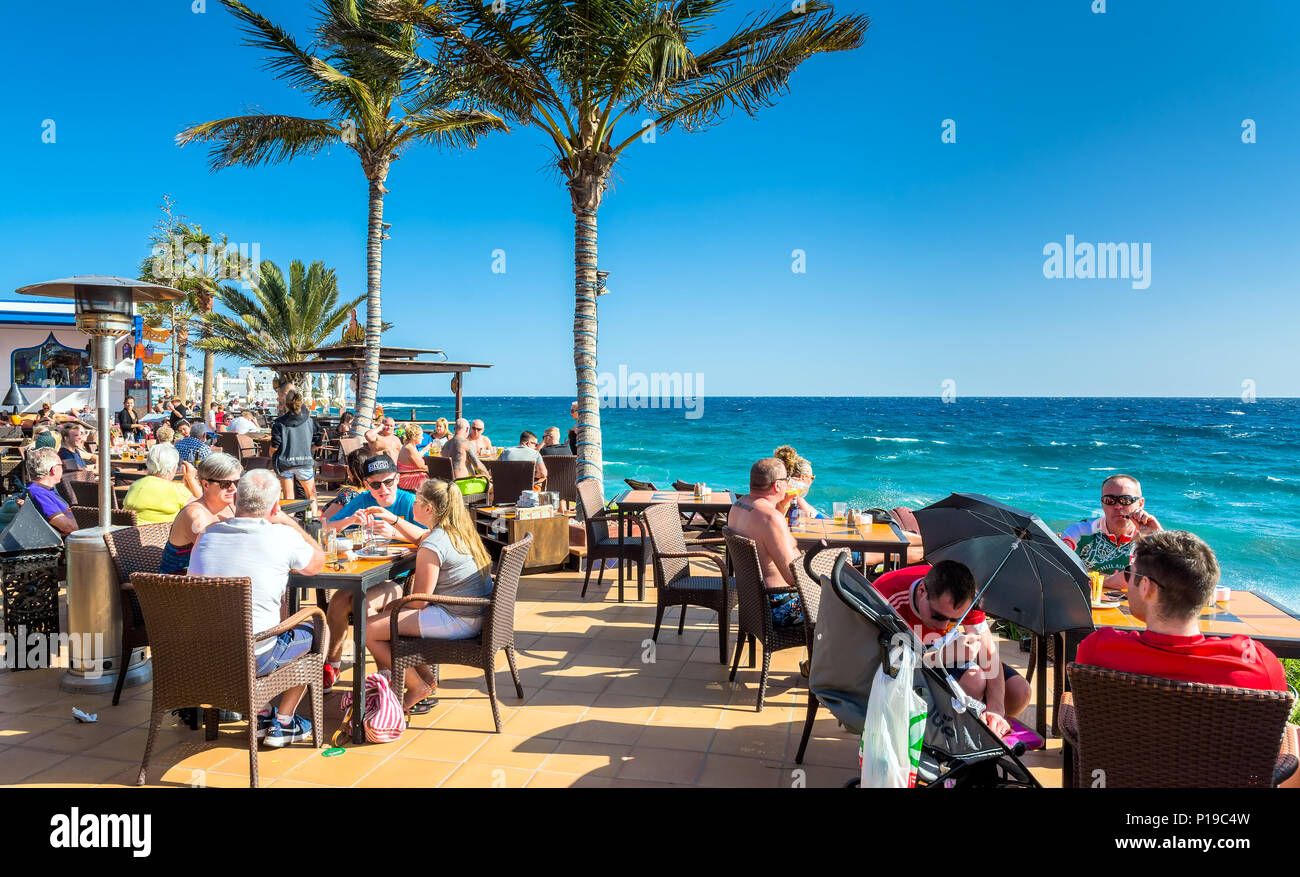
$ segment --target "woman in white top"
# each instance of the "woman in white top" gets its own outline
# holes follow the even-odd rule
[[[492,593],[491,562],[467,510],[461,493],[455,485],[439,479],[428,479],[421,485],[413,510],[417,522],[430,529],[418,551],[413,577],[412,594],[433,594],[460,597],[487,597]],[[477,635],[482,631],[484,607],[430,604],[417,608],[403,608],[399,615],[399,634],[404,636],[451,639],[466,639]],[[433,708],[433,677],[426,666],[406,672],[403,709],[415,714],[424,714]],[[390,612],[385,610],[368,620],[367,644],[380,669],[391,669]],[[393,525],[397,518],[391,511],[375,506],[362,511]]]

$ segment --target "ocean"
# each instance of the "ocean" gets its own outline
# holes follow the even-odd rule
[[[1140,479],[1149,510],[1166,527],[1194,531],[1215,548],[1227,586],[1256,590],[1296,608],[1300,603],[1300,399],[1028,398],[941,398],[703,397],[695,420],[680,408],[613,407],[602,410],[606,497],[623,488],[626,476],[662,485],[678,479],[744,491],[751,462],[788,443],[813,464],[816,479],[808,500],[825,511],[837,500],[861,507],[923,506],[954,492],[981,493],[1036,514],[1057,529],[1100,512],[1100,483],[1109,473],[1124,472]],[[553,425],[568,435],[570,397],[466,397],[465,416],[484,419],[487,433],[496,445],[513,445],[524,428],[539,434]],[[414,407],[417,420],[454,416],[454,403],[450,397],[381,397],[387,413],[402,421]]]

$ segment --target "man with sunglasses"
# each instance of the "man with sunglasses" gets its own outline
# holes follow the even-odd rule
[[[1210,604],[1221,573],[1213,550],[1196,535],[1183,531],[1163,531],[1143,537],[1135,548],[1132,568],[1119,573],[1127,580],[1130,612],[1147,626],[1143,631],[1124,631],[1102,627],[1080,642],[1076,659],[1078,663],[1167,679],[1256,689],[1286,691],[1285,671],[1277,657],[1267,647],[1244,635],[1205,637],[1198,624],[1202,607]]]
[[[338,512],[322,524],[322,530],[339,530],[355,524],[364,527],[370,522],[374,532],[382,537],[396,537],[418,545],[429,532],[415,521],[414,494],[398,488],[398,471],[396,463],[385,452],[365,459],[361,469],[367,491],[357,495]],[[346,590],[339,590],[332,595],[326,610],[329,642],[324,673],[323,690],[330,690],[340,675],[345,634],[353,597]],[[367,600],[373,612],[400,594],[400,587],[391,582],[383,582],[368,590]],[[396,520],[391,524],[374,514],[380,508],[395,514]],[[354,623],[365,623],[363,619],[355,619]],[[365,656],[357,656],[355,660],[362,661]]]
[[[1102,517],[1079,522],[1068,527],[1061,535],[1062,540],[1074,550],[1088,570],[1107,574],[1106,587],[1116,589],[1127,587],[1119,571],[1130,566],[1133,553],[1140,538],[1162,530],[1159,520],[1145,511],[1145,504],[1140,483],[1131,476],[1117,473],[1104,480],[1101,491]]]
[[[922,564],[884,573],[873,582],[874,586],[925,646],[949,632],[958,621],[962,621],[963,635],[952,641],[943,652],[927,659],[945,667],[966,693],[987,706],[984,719],[989,728],[1002,737],[1012,731],[1008,719],[1016,717],[1029,703],[1032,693],[1029,684],[1011,667],[1001,662],[999,650],[983,611],[970,607],[979,589],[971,572],[964,564],[948,560],[931,566]]]
[[[481,456],[490,454],[494,446],[491,441],[484,433],[484,422],[480,419],[475,419],[470,426],[468,434],[468,438],[474,448],[475,452]]]

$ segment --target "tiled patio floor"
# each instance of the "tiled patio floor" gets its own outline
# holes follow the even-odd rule
[[[759,670],[743,666],[734,685],[727,681],[728,668],[718,664],[715,616],[703,610],[691,610],[684,634],[677,633],[678,609],[670,610],[653,655],[648,646],[655,608],[652,584],[645,602],[618,604],[607,572],[604,587],[579,600],[581,575],[568,572],[524,577],[520,588],[516,629],[525,699],[515,698],[503,653],[499,656],[497,681],[502,707],[503,733],[495,735],[483,677],[463,667],[443,666],[438,706],[428,715],[415,718],[400,740],[390,744],[351,746],[341,756],[327,758],[303,743],[258,754],[262,786],[573,787],[611,786],[806,787],[840,786],[857,772],[857,741],[822,710],[802,767],[794,764],[807,704],[797,648],[775,653],[764,711],[754,711]],[[60,669],[0,673],[0,785],[133,785],[144,746],[151,693],[149,684],[127,689],[118,708],[107,696],[70,695],[59,690]],[[147,779],[156,786],[248,786],[245,724],[225,725],[219,739],[210,743],[167,716]],[[1023,760],[1045,786],[1060,786],[1060,741],[1052,739],[1046,752],[1029,753]],[[327,735],[339,725],[342,684],[326,697]],[[1011,643],[1003,643],[1003,658],[1023,672],[1026,657]],[[97,724],[78,724],[70,717],[72,706],[100,716]],[[1032,723],[1033,705],[1022,720]]]

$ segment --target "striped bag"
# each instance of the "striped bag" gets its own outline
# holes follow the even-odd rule
[[[391,688],[388,676],[382,672],[368,674],[364,681],[365,714],[363,721],[367,741],[371,743],[383,743],[395,741],[400,737],[405,727],[405,719],[401,705]],[[350,734],[353,717],[351,690],[342,695],[341,704],[344,715],[341,726],[336,736]]]

